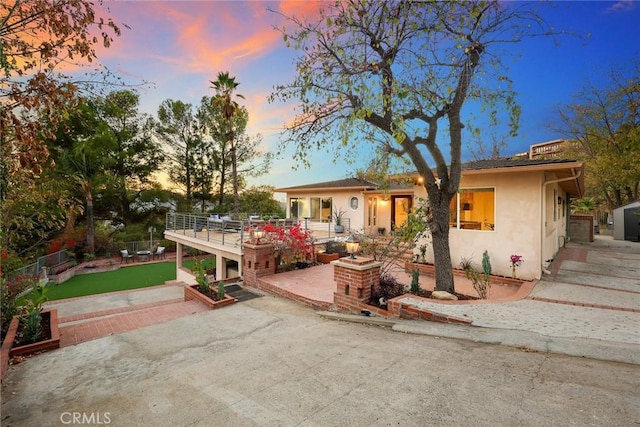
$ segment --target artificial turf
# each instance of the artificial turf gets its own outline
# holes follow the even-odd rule
[[[164,284],[167,281],[176,279],[176,266],[174,261],[123,267],[114,271],[77,275],[62,284],[48,284],[46,297],[48,301],[110,292],[142,288]]]

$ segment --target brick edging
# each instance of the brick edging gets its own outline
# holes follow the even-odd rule
[[[183,301],[183,298],[173,298],[175,299],[170,299],[134,305],[121,307],[99,311],[67,316],[59,318],[59,323],[67,323],[82,320],[86,320],[101,317],[117,314],[121,314],[151,308],[175,303]]]
[[[56,349],[60,347],[60,334],[58,324],[59,322],[56,309],[43,311],[43,313],[49,313],[50,319],[50,329],[51,337],[50,339],[14,348],[13,345],[19,324],[19,316],[14,316],[11,322],[1,348],[0,361],[0,382],[4,381],[4,376],[8,369],[10,359],[15,356]]]
[[[531,296],[526,298],[526,299],[535,301],[552,303],[591,308],[604,309],[608,310],[617,311],[640,313],[640,309],[621,307],[612,306],[608,305],[587,303],[570,301],[559,300],[550,298],[536,297]]]
[[[452,315],[448,315],[431,310],[420,308],[405,304],[399,303],[398,306],[398,316],[400,319],[419,320],[434,321],[432,322],[469,325],[473,322],[469,319]]]
[[[102,296],[109,295],[118,295],[155,289],[156,288],[174,286],[182,286],[183,282],[175,280],[170,280],[163,284],[144,287],[132,289],[117,291],[99,293],[69,298],[53,300],[50,300],[44,303],[45,306],[58,304],[63,303],[70,302],[82,299]]]

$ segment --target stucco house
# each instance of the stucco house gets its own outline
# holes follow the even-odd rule
[[[521,255],[525,261],[517,270],[518,277],[530,280],[540,278],[543,270],[567,240],[570,199],[582,197],[584,190],[584,167],[581,162],[559,159],[517,159],[478,160],[464,164],[460,189],[450,206],[450,248],[454,265],[466,257],[479,264],[485,250],[489,252],[494,274],[511,276],[510,255]],[[275,189],[286,194],[288,217],[306,218],[307,221],[330,222],[331,213],[336,210],[344,210],[348,230],[370,233],[386,233],[404,222],[412,208],[422,199],[426,199],[426,191],[418,174],[408,174],[409,179],[382,190],[373,182],[354,178]],[[427,261],[433,262],[433,255],[429,241],[417,243],[427,243]]]

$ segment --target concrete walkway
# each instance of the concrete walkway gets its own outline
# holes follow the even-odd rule
[[[542,351],[553,351],[566,354],[640,364],[640,243],[614,241],[610,236],[596,236],[595,242],[588,244],[570,244],[558,254],[551,266],[551,273],[540,280],[526,299],[511,302],[466,304],[462,305],[428,302],[409,297],[402,299],[405,303],[451,316],[464,317],[472,320],[472,325],[483,329],[470,328],[466,330],[455,327],[418,324],[397,328],[407,332],[432,334],[526,347]]]
[[[184,301],[182,284],[171,283],[166,285],[137,290],[110,293],[55,301],[47,303],[46,307],[57,309],[58,313],[60,336],[60,346],[65,347],[120,333],[161,323],[208,310],[206,306],[195,301]]]

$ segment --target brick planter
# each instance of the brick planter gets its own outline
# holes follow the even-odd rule
[[[317,260],[317,261],[321,263],[326,264],[330,263],[332,261],[337,260],[341,257],[338,253],[334,253],[330,254],[323,252],[319,252],[316,254]]]
[[[9,363],[9,358],[17,356],[26,356],[32,354],[56,349],[60,347],[60,335],[58,325],[57,309],[52,309],[41,313],[42,317],[48,317],[50,328],[50,339],[45,340],[30,344],[14,347],[14,342],[18,329],[20,320],[19,316],[15,316],[11,322],[1,348],[1,378],[3,378]]]
[[[414,263],[407,261],[405,263],[405,272],[410,273],[414,270],[418,270],[421,275],[435,277],[435,269],[434,265],[430,264],[426,264]],[[502,276],[491,276],[491,280],[492,284],[515,285],[519,286],[523,284],[524,280],[511,278]],[[466,277],[464,270],[453,269],[454,276]]]
[[[225,294],[225,299],[218,301],[213,300],[207,296],[201,293],[198,289],[198,285],[184,285],[184,301],[196,300],[206,305],[212,309],[218,308],[233,304],[238,301],[236,298],[229,296]]]

